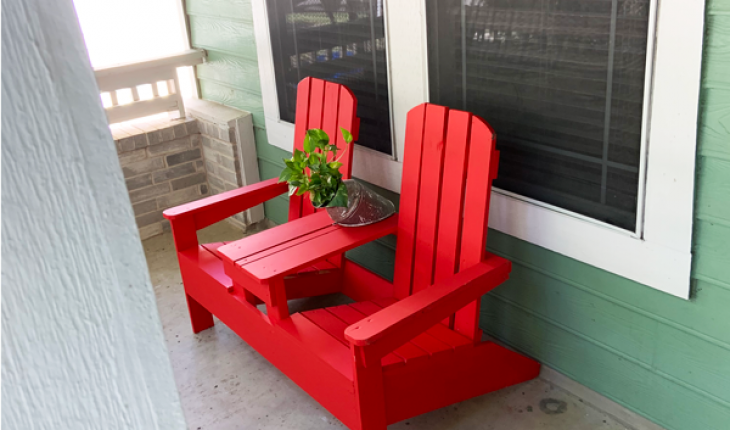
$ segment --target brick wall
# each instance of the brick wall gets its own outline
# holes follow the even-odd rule
[[[198,120],[198,128],[202,136],[202,147],[211,195],[233,190],[260,181],[253,128],[253,119],[251,114],[231,107],[204,100],[188,100],[186,108],[189,114]],[[241,228],[245,228],[264,219],[264,213],[262,204],[227,218],[229,222]]]
[[[200,119],[198,124],[201,134],[205,163],[211,194],[215,194],[239,188],[243,183],[239,160],[239,155],[233,128],[205,121]],[[247,223],[244,213],[238,213],[229,219],[233,224],[244,228]]]
[[[111,128],[116,143],[119,159],[142,240],[169,230],[169,222],[162,217],[162,212],[166,209],[207,196],[210,192],[202,147],[202,137],[199,131],[197,120],[190,118],[170,121],[166,118],[156,121],[114,124]]]

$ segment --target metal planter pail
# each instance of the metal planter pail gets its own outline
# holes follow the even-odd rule
[[[344,181],[347,188],[348,196],[348,207],[327,207],[326,209],[329,215],[336,224],[346,227],[355,227],[362,226],[378,222],[389,217],[395,213],[394,205],[392,202],[354,180],[349,179]]]

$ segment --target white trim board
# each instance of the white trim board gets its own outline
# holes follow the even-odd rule
[[[704,0],[686,2],[653,0],[651,9],[648,47],[643,158],[640,174],[645,180],[640,187],[637,230],[630,232],[539,202],[495,190],[490,215],[490,227],[510,235],[678,297],[689,299],[697,122],[704,20]],[[402,166],[397,160],[402,160],[407,112],[416,105],[428,101],[428,67],[425,0],[385,0],[386,35],[395,149],[395,159],[361,148],[356,148],[353,175],[393,191],[399,192]],[[270,143],[290,151],[293,144],[293,125],[280,121],[265,0],[252,0],[266,122]]]

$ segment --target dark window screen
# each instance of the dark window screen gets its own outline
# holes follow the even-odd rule
[[[432,102],[474,112],[491,124],[497,133],[497,143],[501,153],[500,172],[494,186],[630,230],[635,230],[639,179],[642,116],[650,0],[427,0],[430,95]]]
[[[383,0],[267,0],[274,62],[281,119],[293,123],[295,119],[297,85],[303,78],[314,77],[346,85],[353,91],[358,101],[358,115],[361,120],[358,144],[391,155],[392,153],[383,10]]]

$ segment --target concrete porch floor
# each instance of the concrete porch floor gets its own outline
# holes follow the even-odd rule
[[[347,428],[217,319],[214,327],[196,335],[192,334],[171,233],[166,233],[143,242],[165,336],[178,389],[189,429],[206,430],[258,429],[262,430]],[[437,429],[582,430],[589,429],[616,430],[629,428],[611,416],[593,407],[582,399],[539,377],[532,381],[466,401],[392,425],[389,429]],[[201,243],[240,239],[243,233],[226,223],[219,223],[199,232]]]

